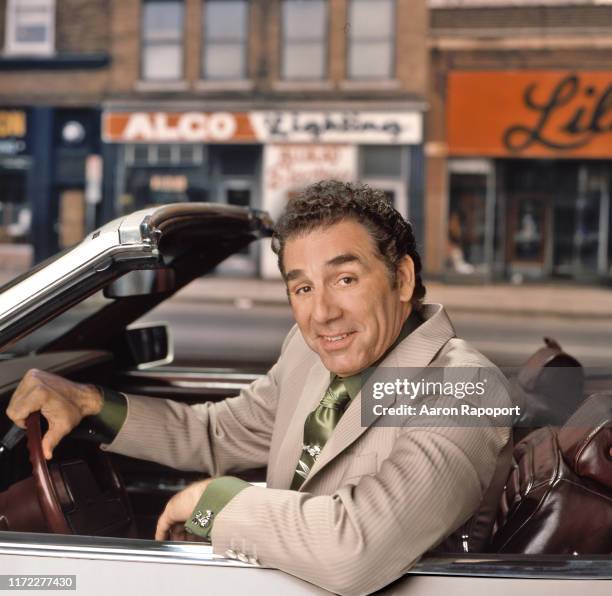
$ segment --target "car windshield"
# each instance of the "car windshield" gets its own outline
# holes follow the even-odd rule
[[[0,354],[6,356],[11,355],[23,355],[37,352],[40,348],[65,334],[82,322],[95,314],[115,300],[105,297],[102,290],[100,290],[83,301],[75,305],[21,339],[0,349]]]

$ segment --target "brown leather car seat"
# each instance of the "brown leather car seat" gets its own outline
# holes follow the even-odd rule
[[[515,444],[538,428],[549,425],[562,426],[577,409],[583,400],[584,382],[584,373],[583,368],[578,360],[564,351],[560,344],[555,339],[543,337],[544,346],[540,347],[521,367],[516,377],[511,379],[511,396],[514,404],[519,406],[521,414],[514,422],[514,440]]]
[[[561,428],[543,427],[530,434],[515,446],[513,465],[501,498],[497,526],[488,550],[505,553],[554,554],[612,554],[612,393],[600,393],[589,397]]]

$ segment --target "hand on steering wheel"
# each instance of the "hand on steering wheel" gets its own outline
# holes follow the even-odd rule
[[[102,476],[96,477],[93,469],[82,459],[48,463],[44,456],[42,444],[41,416],[39,411],[30,414],[26,420],[27,445],[40,509],[50,532],[62,534],[115,535],[137,537],[134,517],[124,485],[112,465],[110,458],[98,449],[97,454],[102,463]]]
[[[62,534],[69,534],[73,533],[68,524],[60,504],[59,498],[50,473],[43,451],[40,412],[33,412],[27,418],[26,423],[27,443],[33,476],[35,481],[39,503],[44,516],[51,532]]]

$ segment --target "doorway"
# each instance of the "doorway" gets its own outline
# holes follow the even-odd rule
[[[492,161],[478,159],[457,159],[449,162],[449,204],[448,208],[446,266],[447,276],[454,277],[476,276],[480,278],[487,278],[491,275],[493,263],[493,246],[495,206],[495,169]]]
[[[219,202],[224,204],[247,208],[252,207],[255,201],[254,190],[254,181],[250,178],[235,178],[231,179],[225,179],[220,183],[218,195]],[[217,273],[228,276],[251,277],[257,274],[258,242],[254,242],[245,247],[239,252],[232,255],[217,267]]]
[[[574,196],[562,196],[555,202],[554,215],[554,231],[553,274],[560,277],[568,277],[579,280],[586,280],[606,276],[609,268],[609,250],[610,200],[609,196],[610,184],[610,175],[603,165],[595,164],[581,164],[578,169],[577,184],[577,191]]]

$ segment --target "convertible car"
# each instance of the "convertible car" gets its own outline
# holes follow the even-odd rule
[[[51,371],[80,382],[104,384],[118,390],[193,403],[235,395],[258,374],[232,369],[183,367],[172,364],[172,331],[164,325],[134,324],[140,317],[253,241],[271,234],[273,224],[265,212],[211,204],[186,203],[145,209],[106,224],[75,247],[48,260],[0,289],[0,439],[12,426],[3,411],[23,375],[30,367]],[[199,475],[103,452],[78,428],[58,446],[50,463],[43,458],[40,444],[45,420],[31,414],[25,440],[13,445],[0,445],[0,569],[14,577],[72,575],[72,585],[85,594],[106,594],[114,591],[156,594],[179,593],[322,594],[327,592],[283,572],[213,555],[211,547],[203,543],[152,540],[156,520],[169,497]],[[574,594],[578,590],[594,595],[610,593],[612,574],[612,441],[610,426],[612,396],[602,391],[582,404],[577,422],[564,429],[541,428],[517,445],[516,462],[504,492],[497,529],[486,552],[471,552],[468,537],[452,552],[432,552],[382,592],[399,594],[496,593]],[[251,482],[263,482],[266,470],[254,470],[243,476]],[[592,513],[585,522],[582,507]]]

